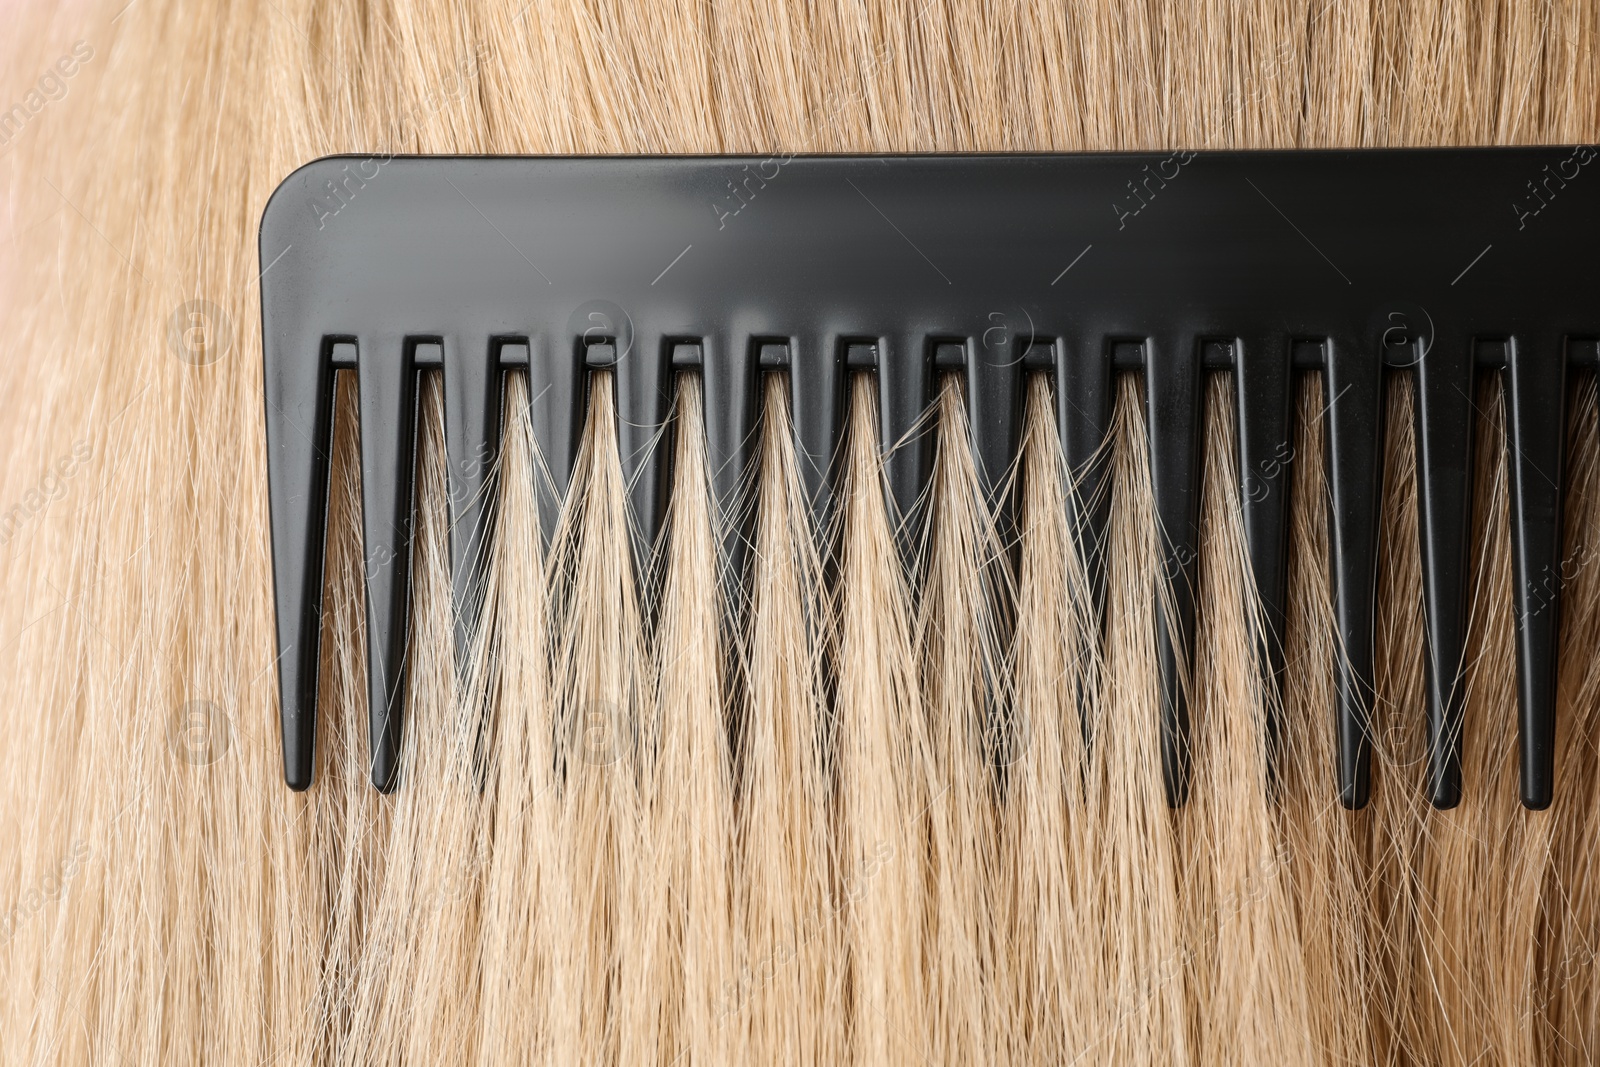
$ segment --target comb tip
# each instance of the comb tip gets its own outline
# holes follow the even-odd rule
[[[388,750],[386,745],[378,750],[372,762],[370,779],[373,787],[378,793],[385,795],[393,794],[398,786],[398,755]]]
[[[1182,772],[1175,772],[1166,778],[1164,785],[1167,804],[1170,809],[1177,810],[1186,806],[1189,792],[1187,776]]]
[[[1509,346],[1506,434],[1510,479],[1510,509],[1520,737],[1520,796],[1525,809],[1542,811],[1552,803],[1557,712],[1557,687],[1563,586],[1570,578],[1570,557],[1563,557],[1565,499],[1567,342],[1563,337],[1514,338]]]
[[[312,770],[309,766],[301,767],[292,767],[286,766],[284,776],[285,782],[288,788],[295,792],[305,792],[310,788],[313,778]]]

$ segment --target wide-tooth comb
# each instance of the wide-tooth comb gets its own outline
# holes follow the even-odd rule
[[[914,432],[943,369],[964,373],[976,455],[1001,514],[999,487],[1018,446],[1025,375],[1053,375],[1066,460],[1079,479],[1071,520],[1103,613],[1108,474],[1103,458],[1116,371],[1142,372],[1165,593],[1158,629],[1163,771],[1171,804],[1188,794],[1187,672],[1193,645],[1205,373],[1235,372],[1243,523],[1269,635],[1260,650],[1263,677],[1282,680],[1288,478],[1295,462],[1291,396],[1299,369],[1322,373],[1330,498],[1331,593],[1342,651],[1335,675],[1338,794],[1353,809],[1367,802],[1385,374],[1415,374],[1432,803],[1459,802],[1475,378],[1505,369],[1524,805],[1541,809],[1551,801],[1561,557],[1565,388],[1569,366],[1595,364],[1600,308],[1592,259],[1600,234],[1593,147],[1557,148],[987,156],[697,158],[329,157],[289,175],[266,206],[261,229],[265,401],[285,777],[298,790],[312,782],[333,369],[353,368],[360,382],[373,783],[394,788],[402,727],[418,369],[443,369],[458,655],[477,631],[504,371],[526,368],[536,434],[551,481],[539,504],[547,536],[568,488],[591,371],[614,374],[623,461],[643,554],[655,541],[665,507],[660,433],[676,368],[701,374],[715,494],[730,509],[747,473],[761,373],[790,373],[796,441],[819,524],[827,523],[848,375],[875,373],[892,503],[913,523],[929,470],[929,438]],[[736,530],[725,545],[724,569],[737,581],[743,549]]]

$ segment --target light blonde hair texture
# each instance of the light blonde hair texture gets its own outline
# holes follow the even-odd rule
[[[1600,441],[1592,376],[1572,382],[1556,803],[1544,814],[1519,807],[1502,387],[1481,388],[1462,806],[1434,812],[1422,797],[1423,657],[1410,382],[1391,381],[1382,527],[1373,805],[1349,814],[1335,800],[1322,387],[1302,380],[1293,466],[1286,673],[1281,702],[1256,670],[1261,631],[1239,516],[1231,380],[1208,382],[1191,803],[1170,811],[1161,788],[1154,625],[1159,587],[1140,381],[1119,381],[1112,441],[1107,611],[1102,629],[1067,517],[1071,495],[1046,379],[1029,380],[1022,451],[1011,471],[977,470],[960,379],[943,379],[923,426],[936,458],[913,567],[884,483],[873,377],[852,379],[831,525],[819,529],[803,490],[783,376],[764,379],[755,465],[739,502],[713,497],[698,380],[675,381],[669,522],[653,556],[634,551],[610,377],[588,380],[579,470],[548,545],[538,519],[546,479],[521,376],[509,378],[485,625],[459,678],[450,603],[442,393],[432,377],[421,390],[409,706],[399,792],[381,797],[368,785],[356,383],[340,379],[332,470],[316,786],[296,795],[281,782],[264,461],[256,224],[277,180],[308,159],[334,152],[632,153],[1145,149],[1595,141],[1600,129],[1600,13],[1590,0],[1010,0],[492,0],[471,4],[408,0],[79,0],[56,7],[0,0],[0,397],[0,1063],[1058,1064],[1063,1063],[1587,1064],[1600,1054],[1597,738],[1600,734]],[[751,538],[747,569],[730,575],[719,548],[734,529]],[[998,518],[980,474],[1006,485],[1015,525]]]

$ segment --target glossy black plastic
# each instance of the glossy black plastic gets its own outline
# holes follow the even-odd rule
[[[1525,804],[1550,802],[1561,557],[1561,466],[1568,363],[1593,362],[1600,317],[1594,250],[1600,243],[1600,188],[1591,147],[1520,149],[984,156],[697,158],[333,157],[290,174],[266,206],[261,229],[265,394],[285,775],[295,789],[312,782],[332,370],[353,367],[360,381],[374,783],[392,789],[402,730],[417,369],[436,365],[444,378],[458,650],[477,633],[504,371],[527,368],[535,430],[550,477],[539,505],[548,532],[570,479],[589,373],[602,366],[614,372],[622,452],[643,553],[653,541],[665,508],[661,439],[674,369],[699,368],[717,497],[730,507],[748,474],[761,372],[790,373],[796,437],[819,521],[827,521],[848,374],[876,373],[889,494],[913,524],[929,467],[929,436],[913,433],[931,398],[936,367],[964,368],[975,448],[994,498],[1017,449],[1025,374],[1053,373],[1066,460],[1078,479],[1072,519],[1103,612],[1108,473],[1103,454],[1117,369],[1143,372],[1164,586],[1156,649],[1161,665],[1162,749],[1168,799],[1181,804],[1188,787],[1187,679],[1193,644],[1204,373],[1235,371],[1244,523],[1268,632],[1261,651],[1264,677],[1282,676],[1288,483],[1293,467],[1295,370],[1324,374],[1334,615],[1343,647],[1336,675],[1339,796],[1352,808],[1368,799],[1375,593],[1386,373],[1415,374],[1428,650],[1431,800],[1445,806],[1460,798],[1461,681],[1476,374],[1506,364]],[[736,576],[737,532],[725,561]]]

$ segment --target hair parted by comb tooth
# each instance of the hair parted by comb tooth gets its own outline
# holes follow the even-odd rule
[[[1240,671],[1261,644],[1263,619],[1249,587],[1250,571],[1234,464],[1234,396],[1230,382],[1218,374],[1207,383],[1208,422],[1216,426],[1207,452],[1203,493],[1204,527],[1211,534],[1201,558],[1194,684],[1196,789],[1180,815],[1185,951],[1202,1058],[1219,1063],[1260,1060],[1282,1054],[1293,1062],[1307,1062],[1314,1056],[1313,976],[1307,973],[1294,923],[1289,846],[1273,808],[1274,783],[1268,760],[1268,719],[1276,713],[1277,695],[1259,672]]]
[[[1180,914],[1176,842],[1163,786],[1159,733],[1160,696],[1154,632],[1158,540],[1149,519],[1152,498],[1143,399],[1135,380],[1120,381],[1114,416],[1112,467],[1113,492],[1107,555],[1109,593],[1104,675],[1088,726],[1092,746],[1087,776],[1088,818],[1095,829],[1093,894],[1102,907],[1101,928],[1116,932],[1104,943],[1105,973],[1091,1029],[1090,1057],[1105,1062],[1151,1063],[1192,1057],[1194,1038],[1186,999],[1188,972]]]
[[[1600,995],[1590,963],[1600,954],[1600,888],[1587,873],[1600,855],[1600,808],[1584,802],[1593,774],[1584,754],[1596,751],[1600,728],[1600,661],[1582,652],[1600,640],[1600,600],[1595,583],[1600,580],[1600,569],[1591,566],[1600,550],[1600,423],[1586,416],[1568,418],[1569,492],[1562,574],[1568,581],[1564,613],[1557,767],[1557,797],[1551,811],[1557,819],[1540,931],[1535,1016],[1541,1024],[1537,1036],[1541,1053],[1576,1061],[1600,1056]],[[1585,375],[1572,396],[1571,415],[1596,410],[1596,377]]]
[[[733,889],[733,770],[728,729],[717,548],[699,380],[686,374],[679,378],[674,470],[660,616],[655,630],[656,692],[652,718],[641,732],[642,777],[647,834],[640,941],[629,948],[643,957],[640,972],[653,1005],[654,1047],[639,1047],[633,1056],[626,1055],[626,1041],[652,1036],[624,1034],[624,1062],[728,1063],[733,1057],[739,1031],[727,1024],[722,997],[735,976]]]
[[[1369,997],[1379,978],[1374,936],[1369,929],[1370,903],[1357,858],[1360,832],[1352,833],[1328,787],[1334,779],[1335,741],[1328,714],[1335,705],[1333,663],[1337,652],[1337,632],[1329,586],[1329,498],[1323,467],[1315,460],[1324,454],[1324,394],[1320,376],[1307,373],[1297,383],[1293,473],[1288,486],[1291,550],[1287,578],[1285,668],[1283,692],[1284,740],[1273,753],[1286,871],[1294,899],[1300,954],[1306,974],[1318,981],[1311,1003],[1314,1043],[1336,1061],[1357,1062],[1374,1058],[1379,1043],[1374,1034],[1384,1013]]]
[[[557,790],[561,799],[560,836],[573,887],[572,926],[558,943],[571,958],[580,1053],[585,1060],[612,1060],[624,1041],[638,1041],[655,1031],[650,1018],[652,991],[639,970],[646,959],[631,950],[630,938],[643,936],[641,885],[647,877],[640,783],[640,706],[647,697],[644,649],[617,441],[611,376],[603,371],[590,380],[587,423],[569,500],[551,550],[557,747]]]
[[[843,473],[836,618],[834,718],[830,730],[835,796],[833,893],[843,925],[851,1004],[846,1019],[847,1060],[854,1063],[913,1064],[926,1058],[935,1023],[928,991],[934,978],[925,967],[930,933],[926,889],[932,809],[946,799],[936,791],[914,655],[911,608],[890,519],[878,443],[875,384],[869,376],[858,375],[851,381]]]
[[[1421,898],[1419,854],[1428,818],[1422,784],[1426,758],[1426,712],[1423,676],[1420,552],[1416,519],[1412,393],[1409,380],[1400,375],[1387,383],[1383,511],[1381,515],[1375,665],[1376,696],[1373,705],[1373,811],[1366,824],[1367,866],[1375,875],[1368,888],[1377,936],[1371,941],[1380,958],[1379,976],[1389,993],[1374,1005],[1385,1018],[1379,1033],[1381,1055],[1399,1055],[1400,1051],[1422,1047],[1417,999],[1403,993],[1413,982],[1424,978],[1430,962],[1418,945]]]
[[[1007,563],[996,538],[974,462],[960,379],[947,373],[938,384],[935,457],[929,491],[931,505],[924,550],[927,559],[917,623],[924,703],[933,763],[929,827],[932,857],[929,973],[936,1021],[929,1053],[938,1062],[1004,1062],[1010,1058],[1009,1017],[1000,1010],[996,992],[1006,986],[993,893],[997,871],[998,757],[1017,742],[1010,719],[1013,701],[1005,665],[999,612],[1009,608]]]
[[[1054,419],[1054,398],[1044,376],[1029,381],[1019,489],[1020,541],[1017,563],[1015,629],[1012,654],[1015,702],[1007,737],[1001,741],[1002,818],[993,906],[1004,910],[999,932],[1001,958],[1007,960],[999,1007],[1012,1044],[1012,1062],[1064,1063],[1091,1045],[1097,999],[1103,977],[1099,898],[1093,893],[1095,829],[1090,820],[1085,778],[1089,760],[1079,698],[1097,675],[1099,628],[1067,520],[1069,483]]]
[[[718,1008],[717,1024],[741,1035],[744,1062],[841,1063],[843,1055],[841,1028],[821,1021],[842,1019],[845,1008],[837,898],[832,889],[830,743],[824,669],[829,603],[822,594],[822,569],[795,453],[787,378],[772,374],[764,384],[759,479],[756,491],[749,616],[745,648],[748,664],[747,698],[737,730],[737,840],[738,960]]]
[[[536,490],[539,463],[533,430],[527,416],[528,387],[522,374],[507,376],[505,433],[500,459],[500,513],[485,615],[499,638],[494,651],[497,719],[490,730],[487,794],[494,811],[491,842],[483,869],[482,986],[478,1041],[481,1062],[490,1065],[527,1052],[551,1062],[574,1062],[579,1058],[572,957],[560,947],[572,920],[574,890],[560,835],[561,800],[557,780],[547,583]]]
[[[299,919],[301,937],[326,944],[324,972],[320,979],[299,975],[296,967],[283,968],[280,976],[295,982],[302,995],[312,996],[316,1012],[330,1020],[327,1036],[303,1030],[294,1035],[295,1054],[310,1057],[334,1042],[328,1039],[352,1032],[351,1008],[357,997],[359,967],[369,944],[370,910],[357,902],[377,898],[384,875],[391,812],[372,791],[367,770],[367,707],[364,683],[365,641],[360,476],[354,375],[342,375],[336,397],[336,431],[331,463],[327,564],[319,689],[326,703],[319,743],[327,759],[316,802],[307,814],[302,847],[323,856],[324,872],[338,872],[325,889],[313,883],[318,867],[287,868],[306,880],[301,891],[329,892],[333,902],[320,919],[308,908]]]
[[[1423,913],[1420,934],[1429,960],[1460,960],[1460,966],[1441,971],[1423,1012],[1424,1040],[1457,1042],[1466,1047],[1492,1047],[1509,1061],[1537,1062],[1536,1031],[1520,1023],[1534,1013],[1539,887],[1547,876],[1552,821],[1517,818],[1517,718],[1506,710],[1516,707],[1516,665],[1512,639],[1510,535],[1508,527],[1503,392],[1493,379],[1478,389],[1477,493],[1473,519],[1476,572],[1468,639],[1477,655],[1467,664],[1463,772],[1472,788],[1460,807],[1435,818],[1420,871],[1432,908]],[[1470,887],[1488,882],[1503,885],[1506,891],[1487,901]],[[1526,976],[1522,981],[1505,982],[1506,975]]]
[[[1341,653],[1328,594],[1327,397],[1315,377],[1301,384],[1293,449],[1282,745],[1267,758],[1231,421],[1220,393],[1207,420],[1190,806],[1173,813],[1162,792],[1154,621],[1159,567],[1139,385],[1118,382],[1104,633],[1074,554],[1051,383],[1033,376],[1015,489],[1019,543],[1003,543],[972,484],[954,384],[931,397],[939,442],[929,553],[908,573],[884,491],[873,382],[852,381],[832,532],[813,530],[782,377],[766,380],[747,586],[718,580],[720,523],[694,426],[719,414],[686,383],[670,432],[672,510],[656,571],[634,555],[611,377],[593,374],[578,468],[552,545],[541,542],[536,418],[522,374],[509,374],[483,629],[461,675],[453,652],[440,382],[421,386],[407,733],[399,791],[379,797],[368,780],[365,575],[356,375],[339,375],[330,463],[316,784],[303,795],[281,789],[262,418],[258,220],[279,178],[315,156],[354,151],[390,180],[390,153],[855,152],[1594,142],[1600,135],[1600,18],[1588,0],[1528,4],[1195,3],[752,0],[680,5],[535,0],[458,5],[88,0],[63,6],[12,5],[0,56],[0,327],[15,358],[0,360],[0,694],[0,1063],[941,1063],[1588,1063],[1600,1058],[1600,779],[1593,772],[1600,731],[1600,445],[1593,375],[1573,373],[1570,389],[1555,804],[1537,815],[1519,806],[1504,383],[1487,374],[1478,413],[1462,806],[1442,813],[1427,806],[1423,607],[1411,375],[1388,383],[1370,808],[1353,814],[1335,805],[1333,665]],[[173,314],[195,299],[218,311],[203,365],[174,351]],[[335,235],[365,194],[352,184],[325,225]],[[1577,202],[1587,165],[1554,206]]]
[[[416,520],[415,552],[425,561],[415,565],[413,596],[418,603],[408,651],[412,726],[401,749],[401,773],[413,776],[428,798],[395,813],[386,877],[395,888],[382,891],[381,900],[398,905],[391,916],[380,907],[375,924],[392,951],[367,956],[383,979],[360,983],[364,989],[384,990],[381,1000],[361,1007],[370,1012],[370,1031],[377,1039],[370,1050],[348,1050],[352,1061],[369,1054],[400,1059],[439,1059],[456,1050],[471,1058],[477,1033],[476,964],[447,948],[478,940],[478,905],[487,826],[476,809],[480,802],[471,764],[476,724],[465,722],[465,708],[472,706],[458,686],[452,633],[447,500],[443,438],[444,416],[441,376],[429,373],[423,379],[418,477],[425,503]],[[422,973],[406,974],[398,960],[432,958],[438,962]]]

